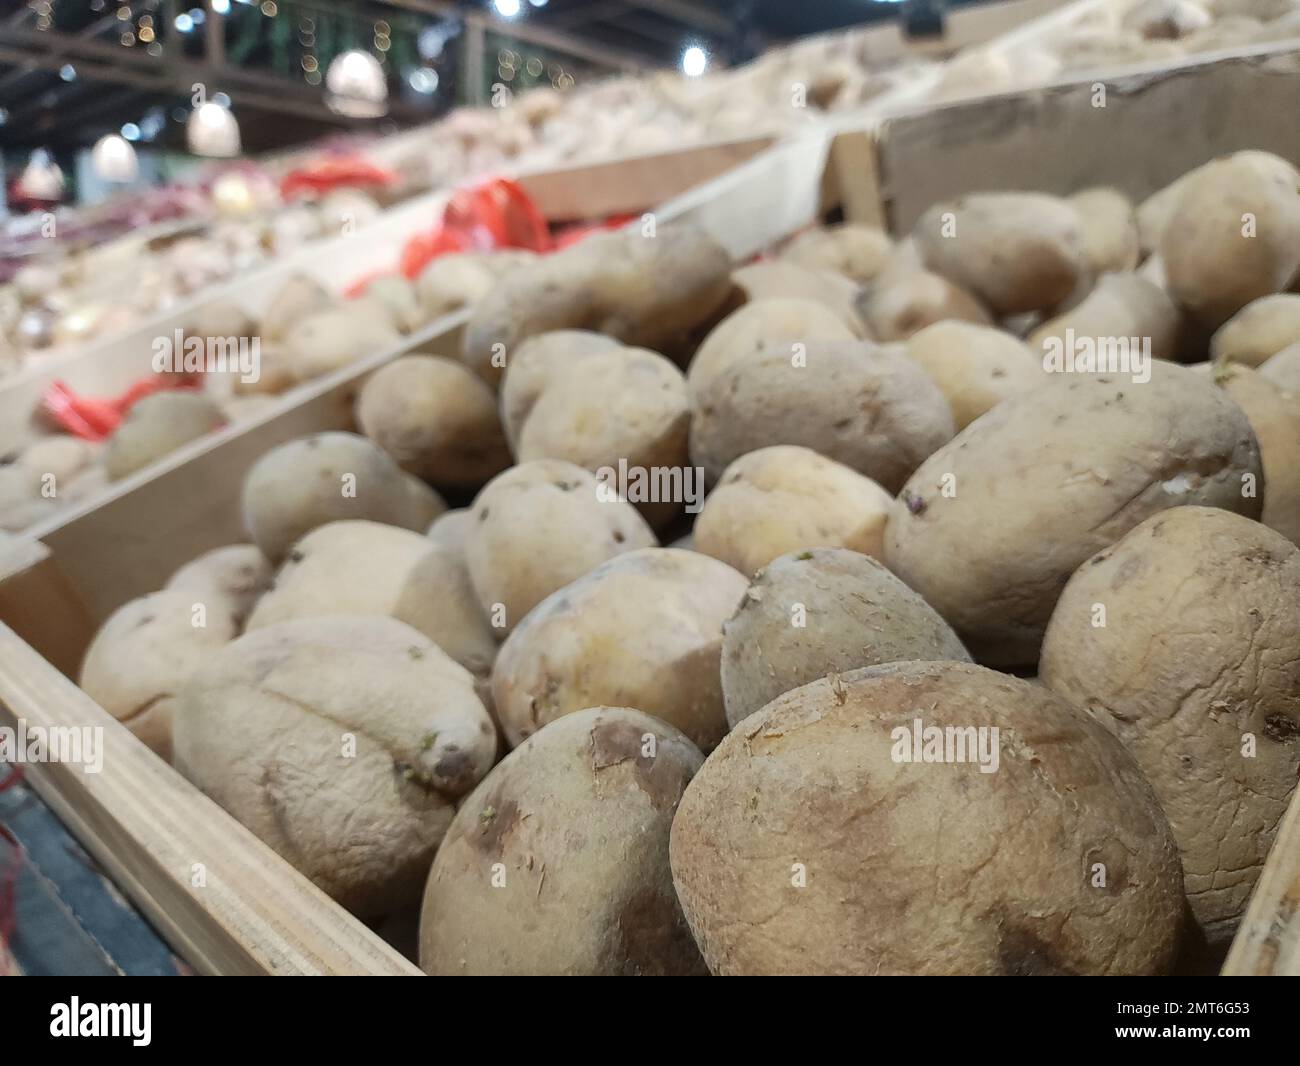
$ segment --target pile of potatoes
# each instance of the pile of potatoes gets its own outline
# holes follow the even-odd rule
[[[355,401],[355,432],[320,433],[276,446],[246,471],[241,503],[248,542],[208,552],[107,620],[87,653],[80,682],[92,697],[337,901],[384,930],[418,915],[418,941],[402,945],[434,974],[1152,974],[1213,969],[1240,922],[1300,773],[1300,295],[1300,175],[1281,158],[1249,151],[1212,161],[1139,206],[1109,188],[1064,197],[992,191],[933,206],[901,240],[850,223],[815,228],[739,268],[701,231],[618,232],[515,267],[478,297],[458,350],[404,356],[370,375]]]

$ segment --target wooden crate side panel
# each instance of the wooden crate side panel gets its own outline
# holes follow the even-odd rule
[[[883,194],[895,232],[907,231],[930,204],[979,190],[1018,189],[1068,194],[1093,185],[1113,185],[1135,199],[1144,198],[1188,170],[1218,155],[1255,147],[1300,162],[1300,111],[1294,106],[1300,87],[1300,53],[1293,48],[1219,57],[1177,67],[1092,78],[1075,83],[980,99],[883,120],[880,133],[879,163]],[[1104,106],[1097,106],[1097,86],[1105,86]]]
[[[1252,897],[1246,914],[1230,949],[1222,973],[1228,976],[1300,976],[1300,788],[1293,796]]]
[[[322,893],[134,737],[6,627],[0,625],[0,724],[26,732],[92,728],[100,731],[103,772],[91,773],[74,763],[31,763],[23,767],[35,788],[182,957],[206,974],[418,974],[419,970]]]

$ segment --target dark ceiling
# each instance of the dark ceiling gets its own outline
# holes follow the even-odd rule
[[[462,48],[467,22],[485,26],[485,77],[495,76],[498,49],[516,47],[582,77],[611,66],[675,66],[685,45],[697,42],[724,61],[741,61],[777,41],[859,23],[896,17],[902,5],[878,0],[548,0],[517,0],[522,13],[513,20],[500,19],[493,0],[145,0],[0,0],[0,148],[47,146],[59,152],[86,145],[128,124],[145,127],[142,139],[164,147],[183,148],[183,121],[194,82],[228,93],[238,110],[246,150],[256,152],[300,142],[350,124],[325,108],[318,79],[330,56],[348,47],[368,48],[385,59],[392,94],[388,122],[404,125],[434,117],[465,93],[467,78]],[[435,72],[439,87],[433,94],[415,91],[408,75],[417,68]]]

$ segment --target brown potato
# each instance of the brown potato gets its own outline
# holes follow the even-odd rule
[[[1043,323],[1029,334],[1026,344],[1037,357],[1044,358],[1052,351],[1064,351],[1070,348],[1071,338],[1089,338],[1103,344],[1119,340],[1136,340],[1150,358],[1174,361],[1179,354],[1181,319],[1179,308],[1161,288],[1138,274],[1107,274],[1101,277],[1088,295],[1075,307]]]
[[[795,236],[781,249],[780,258],[813,269],[830,270],[860,284],[870,283],[885,266],[893,247],[890,238],[881,229],[853,223],[843,223],[834,226],[810,228]]]
[[[865,324],[858,306],[861,290],[857,283],[833,271],[812,268],[781,260],[757,262],[737,269],[732,274],[733,281],[749,303],[779,299],[807,299],[819,304],[831,311],[855,337],[865,336]]]
[[[1067,202],[1080,215],[1082,252],[1087,274],[1096,278],[1108,273],[1131,272],[1137,268],[1140,257],[1140,245],[1137,220],[1132,203],[1123,193],[1111,187],[1092,187],[1084,190],[1068,198]]]
[[[1041,687],[964,662],[900,662],[828,677],[788,692],[728,735],[686,788],[671,830],[670,858],[677,894],[709,968],[717,975],[802,974],[1145,974],[1165,972],[1173,962],[1184,904],[1177,853],[1160,805],[1135,761],[1102,726]],[[912,739],[923,729],[939,731],[938,748],[920,748]]]
[[[904,341],[931,324],[947,320],[959,320],[990,326],[993,320],[982,305],[969,294],[939,275],[925,271],[887,271],[876,283],[864,290],[860,307],[870,335],[880,342]]]
[[[169,390],[147,396],[135,403],[106,444],[103,455],[104,468],[110,480],[120,480],[162,458],[185,444],[204,436],[220,427],[224,421],[218,406],[208,397],[191,391]]]
[[[956,431],[961,429],[1009,397],[1023,393],[1044,383],[1042,364],[1021,340],[1002,330],[954,320],[934,323],[912,335],[903,350],[906,356],[918,365],[938,387],[951,409]]]
[[[1257,368],[1284,349],[1300,342],[1300,294],[1280,293],[1252,301],[1235,314],[1214,333],[1210,345],[1210,357],[1216,361],[1227,360]]]
[[[538,398],[556,376],[566,372],[588,354],[622,348],[620,344],[611,337],[585,330],[558,330],[536,335],[524,341],[508,362],[499,397],[501,420],[511,448],[516,448],[522,427]]]

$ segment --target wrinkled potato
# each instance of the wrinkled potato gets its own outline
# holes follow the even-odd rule
[[[782,694],[826,675],[901,660],[970,660],[969,655],[949,626],[922,598],[871,557],[845,549],[819,548],[782,555],[760,570],[734,615],[724,624],[721,675],[727,720],[732,729]]]
[[[697,396],[714,380],[733,366],[781,346],[792,356],[813,341],[854,341],[855,335],[842,320],[822,304],[802,297],[772,297],[753,300],[728,315],[704,338],[687,368],[687,380],[692,394]]]
[[[1033,664],[1051,611],[1067,578],[1085,559],[1113,543],[1153,513],[1184,504],[1213,505],[1257,518],[1261,505],[1258,490],[1262,475],[1258,443],[1243,412],[1207,380],[1186,368],[1156,362],[1145,385],[1113,374],[1053,374],[1041,388],[1008,400],[966,428],[918,469],[890,508],[884,562],[947,619],[979,661],[1010,666]]]
[[[669,830],[682,790],[704,760],[698,748],[673,726],[634,709],[600,707],[565,715],[527,739],[504,759],[462,804],[435,857],[425,891],[420,928],[420,965],[432,975],[701,975],[706,971],[675,896],[668,860]],[[504,869],[502,887],[492,888],[494,867]]]
[[[613,558],[546,598],[516,627],[499,652],[492,676],[492,694],[502,727],[512,747],[564,715],[595,706],[633,705],[676,727],[704,751],[710,750],[727,731],[719,671],[723,623],[734,611],[745,592],[746,578],[726,565],[695,552],[655,548],[630,552]]]
[[[1288,393],[1300,394],[1300,341],[1284,348],[1261,364],[1258,369],[1260,374]]]
[[[298,619],[255,630],[234,641],[196,672],[176,701],[172,719],[177,769],[333,899],[363,918],[377,918],[415,905],[436,849],[454,815],[454,804],[485,776],[495,757],[496,739],[491,720],[475,692],[473,678],[419,632],[391,618],[342,616]]]
[[[224,420],[217,405],[209,397],[190,391],[169,390],[147,396],[135,403],[106,444],[103,455],[104,467],[110,480],[120,480],[165,456],[185,444],[204,436],[220,427]]]
[[[658,544],[653,531],[632,505],[616,498],[606,498],[594,474],[564,460],[542,459],[514,466],[487,484],[470,507],[475,522],[466,539],[466,561],[481,606],[500,637],[509,633],[544,599],[614,556]]]
[[[172,719],[178,695],[191,676],[237,635],[238,626],[229,602],[206,591],[179,587],[149,594],[128,602],[112,613],[95,634],[82,663],[77,685],[163,759],[172,759]]]
[[[432,260],[416,280],[416,291],[426,319],[431,320],[477,304],[506,273],[535,259],[533,253],[522,250],[502,250],[493,252],[470,252],[442,255]]]
[[[1300,174],[1289,162],[1267,153],[1250,151],[1219,158],[1196,171],[1180,194],[1158,248],[1167,273],[1171,294],[1185,309],[1208,327],[1218,327],[1252,301],[1288,288],[1300,267]]]
[[[665,227],[651,238],[634,229],[592,235],[567,249],[513,270],[485,295],[472,312],[462,344],[462,360],[491,384],[498,384],[504,363],[525,339],[540,333],[567,328],[591,329],[611,336],[628,345],[667,353],[719,311],[731,293],[730,265],[726,251],[703,232],[686,227]]]
[[[167,582],[166,588],[191,593],[205,602],[220,602],[228,605],[229,612],[237,627],[242,627],[257,601],[271,586],[274,569],[255,545],[238,544],[212,550],[201,555],[177,570]]]
[[[812,268],[781,260],[757,262],[737,269],[732,273],[732,280],[747,302],[768,301],[775,299],[804,299],[813,301],[830,310],[855,337],[865,337],[865,322],[858,307],[862,289],[856,282],[829,270]]]
[[[860,284],[870,283],[885,266],[893,250],[891,239],[880,229],[859,224],[844,223],[834,226],[810,228],[792,238],[781,250],[780,258],[813,269],[832,271]]]
[[[1263,504],[1261,522],[1294,542],[1300,544],[1300,407],[1294,398],[1259,373],[1240,364],[1212,364],[1210,370],[1214,381],[1244,412],[1259,443],[1263,473]]]
[[[368,356],[376,355],[395,346],[401,339],[387,312],[375,303],[359,300],[307,316],[292,326],[285,341],[285,365],[297,382],[305,381],[331,373]]]
[[[251,538],[273,564],[282,560],[294,543],[311,530],[329,522],[348,519],[365,519],[413,530],[424,530],[446,506],[435,491],[405,472],[378,446],[360,435],[328,431],[290,441],[267,452],[247,473],[242,490],[243,521]]]
[[[1300,342],[1300,294],[1280,293],[1252,301],[1235,314],[1214,333],[1210,343],[1210,357],[1216,361],[1227,360],[1253,367],[1259,366],[1285,348]]]
[[[1087,274],[1096,277],[1109,273],[1131,272],[1137,268],[1141,255],[1138,225],[1133,205],[1123,193],[1111,187],[1092,187],[1067,198],[1067,202],[1080,216],[1083,259]]]
[[[882,559],[885,524],[893,500],[889,493],[874,481],[807,448],[783,445],[760,449],[739,458],[725,470],[716,488],[709,494],[693,528],[695,550],[725,562],[749,578],[780,555],[796,550],[823,547],[843,547]]]
[[[1027,342],[1035,356],[1045,356],[1052,351],[1064,352],[1071,349],[1069,330],[1075,338],[1092,338],[1101,343],[1134,338],[1143,344],[1150,340],[1150,357],[1172,361],[1178,356],[1181,322],[1180,310],[1163,289],[1138,274],[1104,274],[1085,298],[1073,308],[1043,323],[1030,333]]]
[[[329,309],[333,304],[333,298],[315,279],[299,274],[291,277],[282,285],[263,312],[260,324],[260,334],[264,341],[279,342],[286,341],[292,328],[300,321],[316,313]]]
[[[524,341],[508,362],[500,390],[499,401],[502,425],[512,449],[517,448],[521,430],[539,396],[549,386],[556,375],[566,372],[590,353],[619,349],[623,346],[612,338],[586,330],[556,330],[531,337]]]
[[[947,320],[957,320],[991,326],[992,320],[988,312],[974,297],[939,275],[926,271],[886,271],[879,280],[864,291],[860,300],[861,311],[870,335],[881,342],[904,341],[931,324]]]
[[[976,193],[951,202],[935,204],[918,219],[913,234],[927,269],[939,274],[981,300],[998,314],[1043,310],[1054,306],[1070,295],[1086,269],[1080,214],[1065,200],[1039,193],[997,193]]]
[[[510,454],[497,411],[496,396],[482,380],[453,359],[415,353],[390,362],[371,375],[362,388],[356,404],[356,419],[363,433],[382,447],[405,470],[439,487],[474,489],[510,465]]]
[[[645,349],[619,348],[590,353],[555,371],[535,399],[521,427],[515,452],[520,463],[545,458],[563,459],[595,472],[619,470],[622,462],[630,470],[650,472],[684,471],[687,466],[691,403],[685,378],[673,362]],[[662,499],[630,499],[655,528],[662,528],[681,512],[685,495],[669,483]],[[684,474],[677,475],[678,486],[685,488]]]
[[[821,679],[786,693],[728,735],[686,788],[671,830],[670,861],[680,902],[709,968],[717,975],[802,974],[984,975],[1147,974],[1167,972],[1174,959],[1184,905],[1177,851],[1159,803],[1135,761],[1103,727],[1039,686],[963,662],[898,662]],[[923,729],[940,731],[937,751],[912,739]]]
[[[433,641],[444,653],[475,676],[487,676],[497,650],[496,638],[481,611],[463,562],[426,536],[404,529],[368,521],[340,521],[317,527],[296,543],[276,575],[273,588],[261,597],[246,624],[249,631],[298,618],[332,615],[383,615],[402,621]]]
[[[907,341],[904,350],[906,357],[916,363],[937,386],[950,407],[956,429],[960,430],[1007,398],[1021,394],[1043,383],[1043,367],[1025,344],[1013,335],[994,328],[954,320],[935,323],[913,334]]]
[[[690,421],[690,459],[703,469],[706,482],[714,484],[729,465],[743,455],[775,444],[807,447],[874,480],[888,490],[897,491],[917,465],[953,436],[954,424],[950,408],[941,391],[917,364],[901,353],[866,342],[813,342],[806,344],[796,358],[783,344],[733,365],[694,393],[694,414]]]
[[[1062,593],[1044,639],[1040,677],[1052,690],[1088,712],[1119,737],[1141,765],[1160,798],[1178,843],[1191,907],[1210,944],[1227,942],[1239,921],[1296,784],[1300,731],[1300,549],[1264,526],[1220,509],[1185,507],[1151,517],[1078,569]]]

